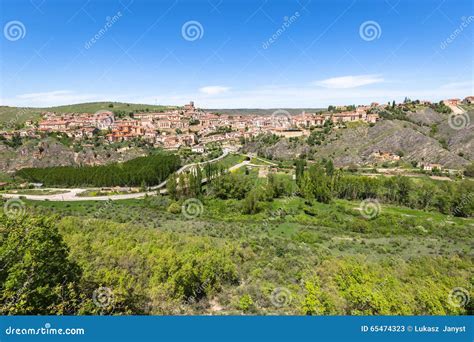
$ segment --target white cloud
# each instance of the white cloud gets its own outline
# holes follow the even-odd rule
[[[216,95],[228,92],[230,88],[229,87],[219,86],[207,86],[199,89],[200,92],[207,95]]]
[[[249,85],[236,88],[218,87],[227,89],[223,92],[215,91],[201,91],[201,89],[173,91],[156,89],[147,94],[141,93],[131,93],[87,94],[65,90],[60,90],[49,92],[42,92],[19,95],[8,99],[0,99],[0,104],[15,106],[45,107],[76,103],[98,101],[114,101],[147,104],[180,105],[187,103],[192,99],[200,108],[321,108],[329,105],[366,104],[373,102],[386,103],[393,100],[397,102],[403,101],[406,96],[412,99],[419,99],[437,101],[442,99],[458,97],[462,98],[472,94],[472,84],[468,82],[449,83],[449,79],[443,84],[429,80],[422,80],[418,79],[405,79],[401,81],[389,79],[382,84],[372,87],[358,87],[349,91],[345,88],[333,88],[317,86],[313,83],[306,83],[271,85],[258,87]],[[211,95],[219,92],[219,97]],[[159,92],[159,96],[152,95]]]
[[[78,103],[87,102],[98,101],[100,97],[98,95],[88,94],[81,94],[68,90],[55,90],[55,91],[21,94],[12,99],[6,99],[2,100],[2,103],[19,106],[40,107],[45,107]]]
[[[318,81],[313,84],[327,88],[336,89],[341,89],[354,88],[363,86],[371,84],[380,83],[385,80],[379,75],[350,75],[348,76],[336,77]]]

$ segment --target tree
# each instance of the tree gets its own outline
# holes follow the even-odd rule
[[[322,292],[319,286],[316,282],[306,281],[305,286],[306,293],[304,299],[302,310],[303,314],[308,315],[322,315],[325,309],[320,300]]]
[[[238,308],[244,312],[248,312],[254,307],[254,303],[250,295],[248,294],[244,294],[246,295],[241,296],[238,303]]]
[[[189,184],[188,189],[188,194],[186,194],[190,197],[196,197],[197,195],[196,190],[197,192],[197,180],[193,169],[191,171],[188,176],[188,180]]]
[[[409,201],[409,197],[411,188],[412,188],[410,179],[406,177],[401,177],[401,176],[396,178],[396,185],[397,189],[398,201],[400,204],[407,205]]]
[[[174,200],[178,199],[177,198],[177,186],[176,182],[177,182],[175,173],[174,175],[173,173],[168,179],[166,186],[169,196]]]
[[[79,266],[69,259],[69,250],[54,223],[56,218],[39,217],[35,218],[27,216],[20,218],[10,219],[2,215],[0,219],[0,266],[0,314],[29,315],[72,314],[77,310],[79,295],[78,283],[80,282],[82,272]]]
[[[471,165],[466,166],[464,173],[465,176],[468,177],[474,177],[474,162],[470,164]]]
[[[248,176],[238,174],[234,173],[230,173],[219,177],[215,178],[210,187],[210,192],[216,197],[220,199],[227,199],[231,198],[236,199],[243,199],[251,189],[252,185]]]
[[[181,198],[187,197],[188,191],[186,179],[186,175],[183,173],[182,172],[179,176],[178,181],[178,196]]]
[[[299,186],[300,185],[302,180],[306,163],[306,160],[304,159],[297,159],[295,162],[295,172],[296,182]]]
[[[334,165],[332,161],[332,159],[328,159],[325,164],[325,166],[326,174],[331,177],[333,176],[334,172]]]
[[[194,192],[196,196],[200,196],[202,193],[202,179],[203,179],[202,175],[202,171],[200,167],[198,166],[197,165],[195,176],[195,185]]]
[[[259,212],[260,208],[259,201],[261,197],[261,190],[259,189],[253,189],[253,190],[249,192],[245,198],[242,203],[242,212],[245,214],[254,214]]]
[[[305,186],[304,193],[309,194],[309,197],[315,198],[318,201],[324,203],[329,203],[332,199],[330,188],[331,184],[330,179],[325,173],[324,169],[319,165],[313,165],[308,169],[307,177],[305,177],[304,188]]]

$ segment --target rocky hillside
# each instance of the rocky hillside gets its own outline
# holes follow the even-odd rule
[[[71,147],[65,145],[53,138],[49,138],[41,141],[35,140],[28,140],[22,145],[16,148],[12,148],[0,143],[0,171],[7,172],[13,171],[28,167],[74,166],[87,165],[102,165],[107,163],[124,161],[141,156],[146,155],[146,151],[142,148],[136,148],[138,147],[117,149],[106,146],[89,146],[83,147],[81,151],[76,151]]]
[[[408,120],[381,120],[372,126],[360,123],[349,124],[347,128],[334,129],[326,136],[320,145],[310,146],[304,138],[297,142],[281,139],[272,145],[259,140],[247,144],[243,149],[247,152],[256,152],[269,158],[284,160],[293,159],[302,154],[314,159],[327,158],[332,158],[337,166],[360,165],[372,164],[377,161],[372,153],[380,151],[403,155],[402,161],[410,162],[414,161],[421,162],[438,163],[448,168],[462,168],[474,159],[474,131],[471,125],[462,129],[453,129],[449,124],[449,116],[445,114],[440,114],[430,109],[425,109],[420,111],[407,114]],[[471,123],[474,123],[474,111],[470,110],[467,114]]]

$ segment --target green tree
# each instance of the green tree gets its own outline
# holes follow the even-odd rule
[[[306,160],[304,159],[297,159],[295,162],[295,172],[296,182],[299,186],[300,185],[302,180],[306,163]]]
[[[198,166],[196,170],[196,187],[195,191],[197,196],[198,196],[202,194],[202,183],[203,177],[201,167]]]
[[[245,312],[249,312],[254,306],[254,303],[250,295],[248,294],[244,294],[246,295],[241,296],[239,300],[238,307],[241,311]]]
[[[467,177],[474,177],[474,162],[465,167],[464,175]]]
[[[177,182],[175,173],[174,175],[173,173],[168,179],[166,186],[169,196],[174,200],[178,199],[177,198],[177,186],[176,182]]]
[[[80,267],[69,258],[69,250],[54,223],[57,218],[35,217],[27,216],[11,220],[2,215],[0,219],[0,267],[0,314],[29,315],[74,314],[77,309],[79,298],[79,291],[78,286],[82,273]]]
[[[325,309],[323,305],[320,300],[322,295],[322,292],[319,286],[316,282],[306,281],[305,286],[306,293],[304,299],[302,310],[303,314],[308,315],[322,315]]]
[[[328,159],[325,164],[325,166],[326,174],[331,177],[333,176],[334,172],[334,165],[332,159]]]
[[[324,169],[319,165],[313,165],[308,169],[308,174],[310,181],[306,185],[310,187],[306,191],[310,191],[316,200],[323,203],[329,203],[332,197],[330,189],[330,179],[325,173]]]
[[[178,197],[183,198],[187,197],[188,191],[186,178],[187,178],[185,174],[183,173],[182,172],[179,176],[178,181]]]
[[[411,182],[409,178],[400,176],[396,178],[396,184],[398,196],[398,201],[399,203],[404,205],[408,205],[409,201],[410,192],[412,188]]]
[[[259,189],[253,189],[253,190],[249,192],[245,198],[242,203],[242,212],[245,214],[254,214],[259,212],[260,210],[259,200],[261,199],[261,190]]]

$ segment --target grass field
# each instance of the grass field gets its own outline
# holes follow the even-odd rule
[[[215,163],[215,165],[217,165],[225,169],[227,169],[245,160],[246,156],[239,154],[229,154],[227,156]]]
[[[379,216],[371,220],[363,218],[358,209],[361,202],[337,200],[330,204],[314,202],[309,205],[301,198],[293,197],[275,200],[265,204],[265,208],[259,214],[245,215],[240,213],[240,200],[203,200],[203,212],[199,217],[191,221],[179,214],[170,214],[166,210],[170,202],[168,198],[159,196],[140,200],[122,200],[107,202],[100,201],[94,202],[48,202],[25,201],[33,211],[43,213],[106,219],[121,223],[127,222],[139,226],[145,226],[171,232],[228,239],[238,239],[251,236],[286,238],[319,246],[331,255],[372,254],[381,256],[397,254],[405,258],[420,255],[438,255],[469,254],[474,219],[451,217],[439,213],[427,212],[389,205],[382,205]]]

